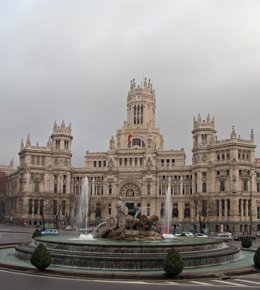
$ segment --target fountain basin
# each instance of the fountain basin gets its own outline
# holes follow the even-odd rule
[[[51,253],[52,257],[52,264],[56,265],[60,265],[80,267],[91,269],[103,270],[146,271],[162,270],[163,261],[168,251],[173,247],[180,252],[183,258],[185,268],[196,267],[200,267],[210,265],[215,265],[236,260],[239,256],[239,248],[227,245],[225,242],[213,239],[182,237],[172,240],[150,241],[121,241],[104,239],[92,240],[79,240],[64,236],[62,237],[37,237],[33,243],[21,244],[16,247],[16,254],[19,258],[28,260],[31,256],[38,244],[43,243]]]

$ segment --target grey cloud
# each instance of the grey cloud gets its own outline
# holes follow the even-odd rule
[[[165,137],[167,148],[184,148],[190,162],[192,120],[194,115],[200,112],[203,117],[209,113],[215,116],[219,138],[228,138],[233,124],[242,138],[248,138],[252,127],[255,131],[256,143],[260,145],[260,131],[258,124],[258,109],[260,45],[259,25],[260,1],[219,0],[213,1],[202,0],[198,1],[151,0],[143,1],[85,1],[81,0],[9,1],[5,0],[0,2],[0,96],[1,100],[0,115],[1,145],[0,163],[8,163],[12,157],[17,158],[21,138],[30,133],[33,141],[45,145],[51,132],[53,121],[71,123],[74,136],[73,145],[74,165],[83,165],[85,150],[107,150],[109,138],[120,128],[126,117],[126,99],[130,81],[134,77],[139,83],[145,76],[151,79],[157,94],[157,125]]]

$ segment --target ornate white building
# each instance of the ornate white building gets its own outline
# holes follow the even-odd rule
[[[135,215],[137,211],[148,216],[158,214],[163,224],[163,215],[165,207],[165,195],[167,190],[171,190],[172,216],[172,226],[177,230],[198,229],[199,224],[210,232],[224,231],[241,232],[254,232],[260,229],[260,160],[255,157],[254,135],[252,130],[248,140],[241,139],[232,127],[230,138],[225,140],[218,140],[214,119],[208,115],[204,121],[200,116],[194,118],[192,134],[193,142],[193,151],[192,165],[185,165],[185,150],[168,150],[164,148],[164,139],[155,123],[156,100],[154,90],[151,83],[145,79],[142,85],[136,85],[135,80],[132,81],[127,99],[127,118],[123,125],[110,140],[108,150],[104,152],[86,152],[84,168],[73,168],[71,162],[72,153],[71,149],[72,137],[71,126],[66,126],[63,121],[60,127],[55,123],[52,133],[46,147],[31,144],[29,136],[26,142],[21,144],[19,168],[9,175],[8,190],[5,200],[5,219],[17,222],[26,221],[31,224],[62,222],[66,224],[75,222],[82,179],[87,176],[89,180],[90,208],[90,223],[97,223],[105,219],[108,215],[115,214],[115,205],[120,196],[129,210],[129,214]]]

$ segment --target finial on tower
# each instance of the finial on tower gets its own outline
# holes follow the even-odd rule
[[[31,145],[30,134],[29,136],[29,133],[27,139],[26,143],[26,147],[32,146]]]
[[[212,124],[215,128],[215,117],[213,115],[212,120]]]
[[[211,122],[210,118],[210,114],[208,112],[207,119],[207,123],[210,124]]]
[[[22,150],[24,147],[24,141],[22,137],[21,142],[20,149]]]
[[[236,139],[237,136],[235,131],[235,127],[233,126],[232,125],[231,139]]]
[[[51,138],[50,136],[47,143],[47,147],[50,148],[51,148]]]
[[[254,133],[253,129],[251,129],[250,138],[251,141],[254,141]]]

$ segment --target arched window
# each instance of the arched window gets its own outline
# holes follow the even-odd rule
[[[138,104],[139,105],[134,105],[133,110],[134,108],[134,124],[143,124],[143,117],[144,109],[144,105]]]
[[[145,147],[145,145],[144,141],[139,138],[133,138],[132,141],[132,148],[134,146]]]

